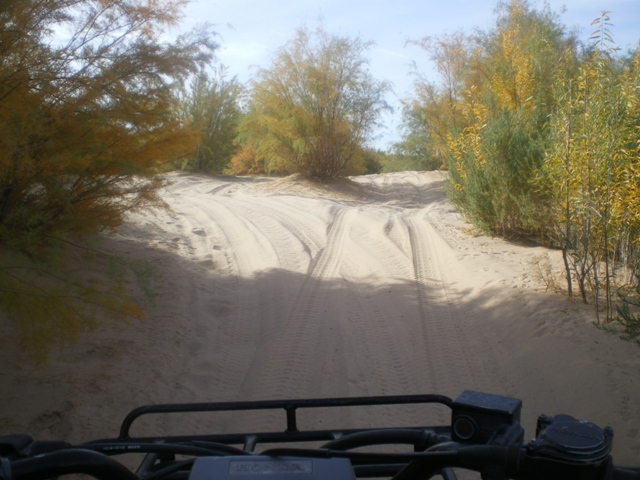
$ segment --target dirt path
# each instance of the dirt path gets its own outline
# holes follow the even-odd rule
[[[530,435],[538,413],[568,413],[616,429],[615,454],[621,462],[636,463],[640,453],[640,349],[590,326],[591,310],[547,292],[533,274],[532,262],[549,252],[539,247],[521,246],[469,233],[469,227],[445,199],[441,174],[409,172],[361,177],[327,186],[310,184],[295,177],[284,179],[222,179],[173,174],[163,196],[173,210],[153,216],[137,216],[108,242],[108,248],[150,260],[163,274],[156,303],[144,324],[104,328],[89,335],[86,343],[56,355],[47,371],[34,373],[22,366],[2,375],[0,399],[8,429],[29,430],[40,438],[66,435],[78,440],[114,435],[125,412],[141,404],[151,403],[433,393],[455,397],[465,388],[518,397],[524,401],[524,424]],[[384,408],[375,412],[340,412],[332,424],[385,426],[447,420],[447,412],[435,409],[433,413]],[[206,424],[197,416],[163,419],[155,432],[240,428],[267,428],[271,418],[217,417]],[[330,421],[319,412],[304,419],[311,427]]]

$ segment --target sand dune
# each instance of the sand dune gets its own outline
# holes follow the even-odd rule
[[[557,254],[536,246],[514,244],[476,234],[445,198],[441,173],[406,172],[344,179],[329,186],[310,183],[296,176],[278,180],[258,178],[217,178],[173,173],[163,195],[172,210],[154,215],[138,215],[107,240],[105,248],[152,261],[162,275],[148,320],[139,324],[106,326],[88,335],[84,343],[55,355],[46,371],[34,372],[20,364],[17,352],[3,351],[5,366],[0,397],[6,429],[28,431],[38,438],[67,437],[75,441],[116,435],[119,422],[128,411],[141,404],[153,403],[434,393],[455,397],[465,388],[518,397],[524,401],[524,425],[531,436],[537,414],[568,413],[615,429],[614,454],[617,462],[637,465],[640,454],[640,349],[592,326],[592,309],[546,291],[532,265],[545,254],[557,260]],[[318,413],[304,419],[310,426],[390,425],[447,421],[447,412],[383,408],[374,412],[342,411],[333,419]],[[187,417],[161,419],[154,433],[268,428],[269,417],[244,418],[221,416],[208,421]]]

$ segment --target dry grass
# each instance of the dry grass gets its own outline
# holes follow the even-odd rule
[[[566,281],[564,271],[557,268],[553,263],[547,254],[537,256],[530,261],[534,278],[545,286],[545,291],[549,291],[554,293],[567,294]]]

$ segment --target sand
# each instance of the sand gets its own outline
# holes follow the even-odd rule
[[[134,216],[114,234],[106,237],[102,248],[151,262],[162,277],[155,285],[156,299],[143,323],[108,323],[84,336],[81,343],[53,354],[48,368],[35,372],[5,338],[1,354],[0,426],[4,432],[28,432],[38,439],[65,438],[75,442],[114,436],[125,413],[142,404],[159,403],[435,393],[456,397],[465,388],[516,397],[523,401],[523,423],[529,439],[533,435],[536,415],[563,413],[615,428],[614,457],[618,464],[637,465],[640,452],[640,347],[593,327],[593,309],[551,291],[535,266],[546,258],[559,263],[558,253],[531,244],[516,244],[478,234],[445,198],[442,173],[407,172],[350,178],[328,185],[313,184],[295,176],[282,179],[213,177],[170,173],[163,197],[172,210]],[[307,427],[393,426],[447,421],[447,410],[382,408],[315,412],[304,419]],[[271,428],[272,416],[181,415],[143,421],[134,434],[181,433]]]

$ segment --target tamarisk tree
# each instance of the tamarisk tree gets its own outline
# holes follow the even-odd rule
[[[300,29],[293,39],[278,51],[271,67],[259,71],[253,86],[249,112],[240,126],[240,137],[246,147],[255,149],[256,153],[264,159],[266,170],[287,173],[299,172],[309,177],[332,178],[344,173],[363,159],[363,148],[378,123],[380,114],[389,107],[383,98],[390,86],[385,82],[375,80],[368,71],[365,54],[371,43],[355,39],[330,35],[319,27],[314,33]]]
[[[174,23],[184,2],[170,0],[4,0],[0,6],[0,244],[24,245],[25,236],[38,241],[51,232],[91,232],[102,226],[113,227],[120,222],[124,211],[158,203],[155,193],[160,181],[152,175],[158,164],[189,154],[197,143],[198,132],[183,126],[172,114],[172,80],[193,72],[198,62],[207,61],[214,46],[205,33],[182,36],[172,43],[161,43],[158,39],[163,30]]]
[[[201,132],[180,122],[173,107],[173,83],[197,71],[199,65],[209,61],[216,46],[206,26],[169,42],[161,40],[177,22],[186,0],[1,0],[0,5],[0,253],[3,259],[0,269],[0,308],[26,330],[25,336],[68,337],[81,329],[91,315],[81,305],[112,310],[119,314],[139,316],[140,310],[126,300],[121,289],[100,289],[93,275],[72,276],[70,270],[79,264],[60,258],[54,267],[52,245],[72,245],[79,236],[120,225],[126,212],[162,204],[157,192],[163,181],[154,174],[159,165],[191,154],[198,144]]]

